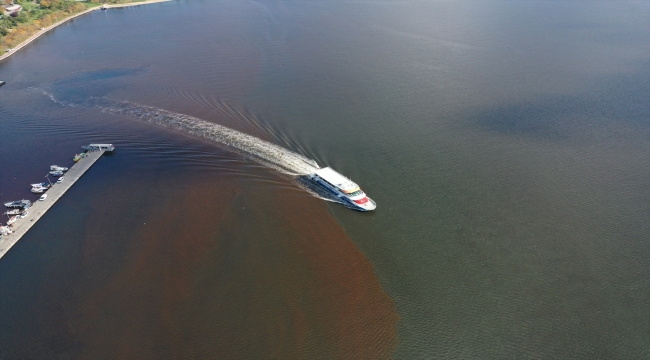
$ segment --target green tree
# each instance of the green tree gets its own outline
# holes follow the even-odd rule
[[[25,22],[29,21],[29,17],[28,16],[25,12],[22,12],[15,18],[17,22],[21,23],[25,23]]]

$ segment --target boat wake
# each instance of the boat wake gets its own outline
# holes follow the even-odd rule
[[[65,106],[93,108],[102,112],[176,131],[200,138],[210,140],[227,149],[282,173],[294,177],[295,183],[304,190],[323,200],[339,203],[349,207],[350,206],[311,181],[307,175],[311,174],[320,168],[315,160],[309,158],[280,146],[227,127],[184,114],[177,113],[154,107],[127,101],[116,100],[104,97],[93,97],[82,102],[69,102],[58,99],[51,93],[44,91],[45,95],[58,104]]]
[[[103,97],[95,97],[87,100],[83,105],[88,107],[95,108],[102,112],[115,115],[177,131],[201,138],[211,140],[228,149],[287,175],[298,176],[312,173],[320,167],[315,161],[297,153],[250,135],[234,130],[227,127],[184,114],[176,113],[162,109],[126,101],[115,100]],[[60,104],[60,101],[53,99]]]

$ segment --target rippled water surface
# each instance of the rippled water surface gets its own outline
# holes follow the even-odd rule
[[[647,2],[448,1],[179,1],[92,13],[54,30],[0,65],[0,139],[0,202],[33,197],[27,185],[41,180],[50,164],[68,166],[82,143],[113,142],[117,153],[102,158],[0,262],[0,359],[89,358],[159,359],[172,358],[337,358],[348,359],[517,358],[642,359],[650,357],[650,140],[650,9]],[[376,212],[362,214],[318,197],[295,178],[317,166],[331,166],[354,180],[379,204]]]

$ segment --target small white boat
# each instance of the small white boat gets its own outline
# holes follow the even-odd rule
[[[46,190],[50,188],[50,184],[46,183],[40,183],[36,184],[31,184],[33,193],[39,193]],[[39,190],[43,190],[42,191],[38,191]],[[38,190],[36,191],[34,190]]]
[[[16,215],[21,213],[22,211],[19,209],[15,209],[5,212],[6,215]]]
[[[47,194],[43,194],[38,200],[39,201],[43,201],[47,198]]]
[[[61,177],[55,182],[58,184],[62,183],[64,179],[63,175],[62,177]]]
[[[39,194],[42,193],[47,189],[40,187],[33,187],[31,190],[32,194],[33,193]]]
[[[11,208],[21,208],[25,209],[31,206],[31,201],[27,200],[16,200],[18,201],[9,202],[4,204],[6,207]]]
[[[19,216],[15,216],[11,217],[7,222],[7,225],[11,225],[12,224],[16,221],[17,221],[18,217]]]
[[[61,176],[63,175],[63,171],[55,170],[56,171],[51,171],[48,173],[54,176]]]
[[[68,170],[68,168],[66,167],[61,167],[57,165],[51,165],[50,168],[50,170],[55,171],[62,171],[64,172]]]

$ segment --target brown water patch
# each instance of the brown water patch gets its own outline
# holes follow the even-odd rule
[[[119,358],[183,357],[185,347],[182,338],[176,330],[182,327],[182,321],[176,316],[189,295],[194,264],[211,245],[211,238],[227,209],[221,205],[227,203],[237,194],[237,188],[231,184],[219,184],[219,192],[215,191],[216,186],[208,182],[173,186],[176,191],[161,191],[156,193],[165,194],[154,207],[143,205],[151,213],[145,216],[146,221],[139,225],[131,243],[136,245],[128,252],[126,266],[114,276],[109,283],[87,298],[82,305],[80,318],[75,327],[80,338],[84,344],[84,358],[98,358],[102,354],[112,354]],[[107,240],[105,236],[98,235],[94,241],[90,237],[86,247],[86,258],[90,261],[99,256],[97,250],[108,247],[98,242]],[[97,229],[103,225],[92,226],[92,220],[88,233],[105,234],[107,229]]]
[[[200,357],[210,357],[212,351],[227,358],[340,358],[373,359],[389,358],[396,343],[395,325],[399,319],[392,300],[384,292],[373,271],[372,265],[356,247],[329,212],[325,203],[293,188],[282,187],[269,194],[267,189],[247,188],[233,204],[238,211],[231,212],[217,237],[218,244],[201,271],[205,275],[198,278],[196,288],[204,292],[195,295],[189,308],[189,316],[194,319],[192,333]]]
[[[325,203],[315,198],[305,202],[320,202],[308,207],[296,197],[288,196],[293,192],[279,193],[277,199],[284,211],[277,213],[283,223],[287,225],[295,235],[296,241],[288,244],[292,255],[304,259],[312,274],[312,280],[317,284],[313,288],[316,308],[320,307],[326,319],[329,323],[327,328],[328,338],[332,339],[335,345],[337,358],[372,359],[388,358],[395,346],[397,336],[395,326],[399,319],[393,301],[385,294],[370,262],[358,249],[333,217],[325,209]]]
[[[398,319],[393,302],[383,291],[370,263],[347,236],[322,201],[309,196],[278,177],[272,183],[224,181],[180,182],[172,187],[167,184],[164,198],[142,206],[150,211],[125,245],[130,248],[124,254],[125,262],[106,283],[82,301],[78,317],[73,323],[73,337],[81,344],[83,358],[253,358],[257,359],[330,358],[380,359],[389,357],[396,344],[395,326]],[[106,235],[87,241],[86,257],[89,264],[101,255]],[[105,225],[93,225],[90,220],[89,233],[105,234]]]

